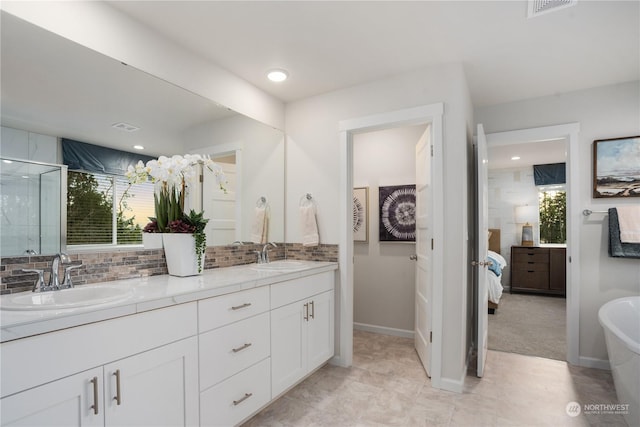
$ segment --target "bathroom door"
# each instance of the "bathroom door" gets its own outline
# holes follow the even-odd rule
[[[431,349],[432,282],[433,278],[432,261],[432,239],[433,235],[432,226],[432,199],[431,170],[432,147],[431,142],[431,126],[429,125],[416,145],[416,207],[415,211],[416,225],[416,254],[412,257],[416,262],[415,271],[415,322],[414,345],[427,374],[430,378]]]
[[[488,231],[488,162],[486,138],[482,124],[478,124],[476,147],[476,218],[475,255],[476,259],[471,263],[475,266],[476,288],[476,313],[477,335],[476,339],[477,347],[477,377],[483,377],[488,342],[488,290],[487,279]]]

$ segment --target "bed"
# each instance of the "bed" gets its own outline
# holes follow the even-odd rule
[[[488,291],[488,302],[489,314],[494,314],[498,306],[503,291],[503,287],[501,282],[502,274],[502,270],[507,264],[505,258],[500,255],[500,229],[489,229],[489,250],[487,258],[493,263],[488,269],[487,279]]]

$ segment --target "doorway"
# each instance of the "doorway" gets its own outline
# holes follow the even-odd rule
[[[581,211],[577,203],[579,186],[578,165],[578,141],[579,123],[570,124],[487,134],[487,144],[489,149],[514,145],[519,145],[524,149],[527,145],[535,142],[563,144],[566,149],[566,197],[567,238],[565,259],[566,271],[566,332],[566,353],[563,359],[572,364],[578,364],[578,342],[579,289],[578,285],[579,279],[577,266],[571,263],[572,258],[577,256],[579,247],[578,221],[572,218]],[[510,239],[520,239],[516,228],[511,224],[514,235]],[[503,240],[503,247],[510,249],[508,238]]]
[[[353,355],[353,336],[354,268],[353,264],[354,254],[353,231],[353,190],[354,186],[353,167],[353,143],[354,135],[361,133],[413,125],[424,125],[431,124],[431,138],[433,142],[433,174],[438,177],[442,176],[442,125],[443,103],[424,106],[353,119],[340,122],[341,164],[341,208],[339,260],[340,264],[339,293],[337,304],[340,314],[340,321],[337,330],[339,352],[333,362],[341,366],[351,366]],[[432,330],[442,330],[442,267],[442,254],[440,249],[435,249],[432,254],[434,268],[433,273],[432,310],[431,314]],[[431,365],[432,387],[440,388],[441,358],[440,352],[441,344],[441,335],[436,333],[432,343],[433,347]],[[431,218],[435,239],[442,238],[443,213],[436,209]],[[442,206],[442,188],[434,188],[433,205]],[[442,182],[440,178],[435,182]]]

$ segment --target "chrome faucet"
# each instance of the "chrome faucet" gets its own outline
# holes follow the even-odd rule
[[[261,256],[262,258],[262,262],[265,263],[269,263],[269,261],[268,250],[270,246],[277,247],[277,246],[274,242],[270,242],[266,244],[265,244],[262,250]]]
[[[56,290],[60,289],[61,282],[59,278],[59,267],[61,262],[64,263],[69,262],[70,260],[67,254],[62,252],[55,255],[52,261],[51,272],[49,283],[49,288],[52,290]]]

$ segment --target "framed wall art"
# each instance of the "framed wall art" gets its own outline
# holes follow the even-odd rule
[[[379,226],[379,240],[391,242],[415,242],[416,218],[415,219],[416,205],[416,185],[401,185],[399,186],[393,186],[379,187],[379,213],[380,217]]]
[[[353,238],[355,242],[368,242],[368,228],[369,224],[368,217],[368,187],[353,188]]]
[[[617,197],[640,197],[640,136],[595,140],[593,144],[593,198]]]

